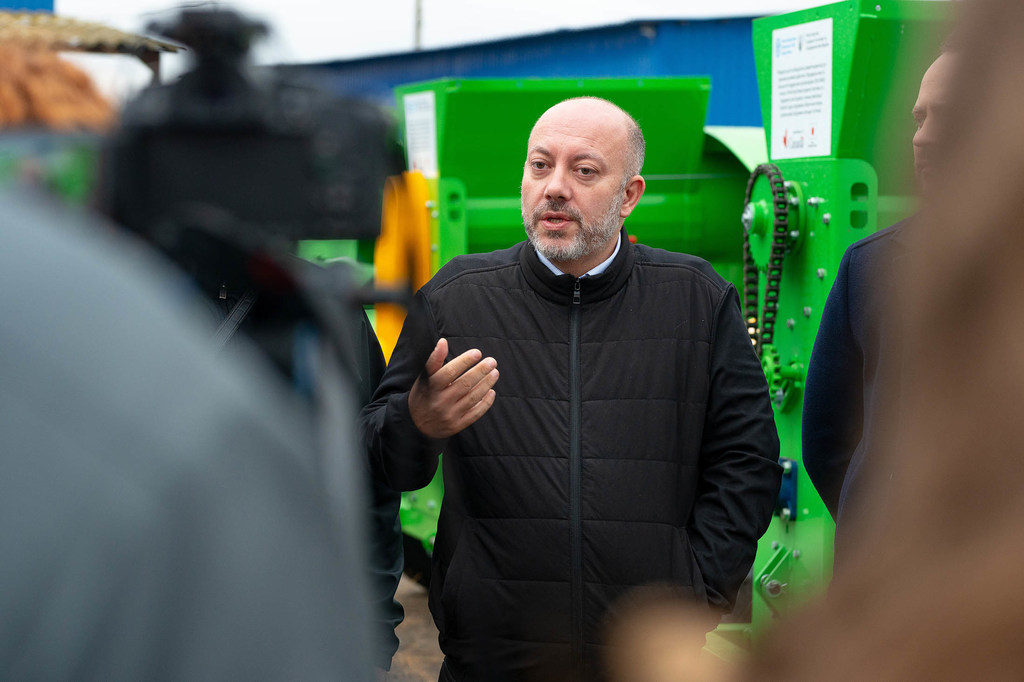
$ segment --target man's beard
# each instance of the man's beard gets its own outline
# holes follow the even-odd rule
[[[567,206],[565,200],[549,200],[538,206],[530,215],[524,206],[522,212],[525,229],[530,243],[541,254],[553,262],[573,262],[591,254],[599,249],[618,233],[621,225],[620,211],[625,197],[620,193],[611,202],[605,214],[594,223],[586,223],[578,210]],[[581,227],[570,237],[562,232],[548,231],[538,225],[545,212],[563,212]],[[541,231],[555,242],[542,242],[540,238]]]

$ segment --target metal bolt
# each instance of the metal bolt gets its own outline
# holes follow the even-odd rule
[[[876,11],[881,11],[881,5],[876,5],[875,8]]]
[[[825,201],[822,197],[809,197],[806,202],[808,206],[817,206],[821,204]]]
[[[777,541],[773,541],[771,544],[771,548],[772,550],[776,550],[779,548],[779,544]]]
[[[788,508],[782,508],[780,515],[783,520],[789,520],[792,516],[792,511]]]
[[[439,245],[437,244],[431,244],[431,248],[430,246],[431,252],[435,253],[439,251]]]
[[[425,207],[428,209],[433,209],[436,207],[436,203],[432,200],[427,200],[425,203]]]
[[[741,222],[744,228],[748,233],[751,229],[754,221],[754,208],[751,202],[744,207],[741,217]]]
[[[804,316],[809,318],[811,316],[812,310],[810,306],[806,306],[803,308],[803,312]]]
[[[798,239],[800,234],[798,230],[794,230],[789,232],[789,237],[794,240]]]
[[[436,508],[437,504],[435,500],[429,500],[426,505],[428,509],[432,510]]]
[[[787,327],[792,330],[793,329],[794,329],[796,323],[794,318],[788,318],[786,322]]]
[[[788,204],[793,207],[795,207],[799,206],[799,201],[798,197],[794,196],[788,199]]]
[[[800,558],[801,554],[800,550],[793,550],[792,555],[793,558],[796,559]]]
[[[786,460],[781,463],[784,473],[788,474],[792,471],[793,465],[791,461]]]
[[[816,272],[818,278],[823,280],[825,278],[826,274],[826,270],[823,268],[818,268]]]
[[[766,593],[770,597],[776,597],[780,596],[783,591],[783,584],[777,580],[770,580],[765,586]]]
[[[432,210],[430,216],[431,214],[431,218],[436,219],[439,217],[439,212],[435,210]]]
[[[831,220],[831,216],[830,213],[825,213],[822,217],[822,221],[824,225],[829,225]]]

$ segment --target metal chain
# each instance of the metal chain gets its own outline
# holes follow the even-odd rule
[[[772,344],[777,313],[784,258],[789,246],[789,205],[785,183],[779,168],[773,164],[761,164],[755,168],[747,183],[744,206],[749,206],[754,186],[761,175],[768,176],[772,196],[774,221],[772,239],[767,269],[767,276],[763,310],[763,319],[759,321],[758,300],[759,273],[750,250],[750,229],[744,230],[743,251],[743,280],[744,284],[743,309],[751,341],[760,356],[762,346]]]

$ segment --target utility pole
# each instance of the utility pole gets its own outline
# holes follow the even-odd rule
[[[414,50],[419,52],[422,48],[422,0],[415,0],[414,38]]]

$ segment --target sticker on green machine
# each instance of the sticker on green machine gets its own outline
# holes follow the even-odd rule
[[[771,156],[772,160],[829,156],[831,152],[832,120],[833,19],[827,18],[774,30],[772,34],[771,135]]]
[[[433,89],[404,95],[403,99],[406,133],[408,169],[422,173],[428,179],[438,178],[437,129],[435,95]]]

